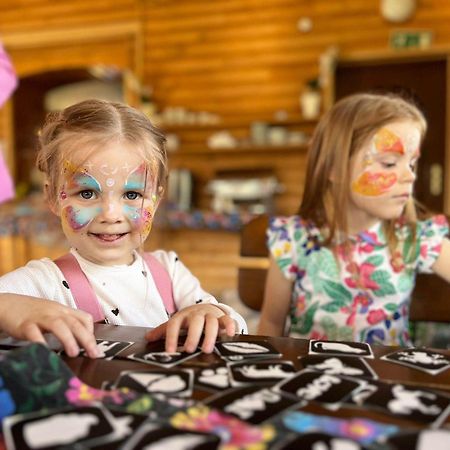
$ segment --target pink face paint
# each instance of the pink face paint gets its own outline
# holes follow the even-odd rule
[[[101,211],[101,207],[73,208],[70,204],[63,209],[61,218],[69,227],[75,231],[77,231],[89,225],[92,221]]]
[[[384,173],[380,173],[364,172],[352,183],[351,187],[354,192],[361,195],[368,196],[377,196],[381,195],[389,190],[397,181],[397,176],[393,173],[388,174]]]

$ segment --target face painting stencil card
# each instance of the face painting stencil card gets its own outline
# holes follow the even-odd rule
[[[292,377],[275,385],[273,389],[286,395],[306,401],[313,401],[325,404],[329,408],[334,410],[339,408],[340,406],[355,390],[360,389],[365,385],[364,381],[347,377],[342,377],[328,374],[307,369],[304,369]]]
[[[115,436],[114,417],[105,409],[101,407],[90,406],[88,407],[72,407],[54,410],[50,411],[11,416],[4,419],[3,427],[6,445],[8,449],[27,450],[42,448],[69,448],[77,444],[89,445],[87,443],[94,443],[100,439],[106,441],[111,440]]]
[[[103,359],[110,360],[117,356],[120,353],[134,344],[134,342],[122,341],[113,341],[100,339],[96,339],[98,351],[106,356],[98,358],[100,359],[103,358]],[[80,356],[86,356],[84,349],[80,349]]]
[[[269,361],[265,360],[259,361],[247,361],[244,362],[228,363],[228,368],[232,386],[239,386],[259,384],[273,384],[285,379],[292,377],[296,371],[295,367],[291,361],[285,361],[275,360]]]
[[[367,343],[357,342],[323,341],[325,340],[310,340],[309,345],[309,354],[336,355],[374,358],[374,356],[371,347]]]
[[[272,417],[280,412],[290,408],[303,406],[304,403],[297,399],[286,397],[280,392],[275,392],[270,389],[256,386],[247,386],[226,391],[218,394],[207,399],[204,403],[210,407],[222,410],[225,414],[230,414],[244,421],[254,424],[259,424]]]
[[[189,353],[182,351],[178,351],[171,353],[163,351],[161,352],[141,352],[130,355],[127,358],[147,364],[155,365],[160,367],[169,368],[173,367],[199,355],[202,352],[198,351],[193,353]]]
[[[338,356],[307,355],[299,358],[304,368],[323,372],[328,374],[373,379],[379,378],[372,368],[366,361],[364,358],[343,356]]]
[[[179,369],[168,371],[162,370],[140,371],[125,371],[120,374],[118,379],[114,386],[116,388],[128,387],[133,390],[154,394],[158,393],[170,396],[187,397],[192,396],[194,371],[190,369]]]
[[[381,357],[380,359],[412,368],[425,372],[432,375],[436,375],[450,368],[450,358],[443,354],[426,349],[419,349],[409,348],[402,350],[387,354]]]
[[[281,353],[276,350],[268,341],[231,341],[229,342],[217,342],[215,348],[216,352],[223,358],[231,361],[234,360],[239,360],[253,358],[277,358],[281,356]]]
[[[400,418],[423,423],[437,427],[446,419],[450,412],[450,396],[446,394],[426,389],[419,388],[415,386],[409,386],[398,383],[388,383],[377,381],[371,381],[358,392],[354,393],[349,400],[348,404],[366,408],[371,408]]]

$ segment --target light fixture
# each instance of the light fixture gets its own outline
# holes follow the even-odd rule
[[[381,14],[383,18],[390,22],[399,23],[404,22],[411,18],[415,12],[417,5],[417,0],[381,0],[380,4],[380,8]]]

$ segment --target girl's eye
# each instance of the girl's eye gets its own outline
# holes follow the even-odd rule
[[[396,164],[395,162],[383,162],[381,163],[384,168],[389,169],[393,168],[397,165]]]
[[[136,200],[142,197],[143,196],[139,193],[134,191],[130,191],[125,193],[125,198],[128,200]]]
[[[79,191],[79,196],[84,199],[87,200],[94,198],[95,194],[92,190],[84,190],[80,192]]]

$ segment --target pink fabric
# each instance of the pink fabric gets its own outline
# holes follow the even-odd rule
[[[17,86],[18,82],[17,77],[9,57],[5,51],[2,45],[0,43],[0,107],[6,102]]]
[[[0,107],[5,103],[17,86],[17,78],[10,59],[0,43]],[[14,196],[14,191],[13,182],[6,166],[3,156],[1,147],[0,150],[0,203],[12,199]]]
[[[5,163],[3,157],[2,149],[0,147],[0,203],[10,200],[14,197],[15,194],[12,180],[8,171]]]

